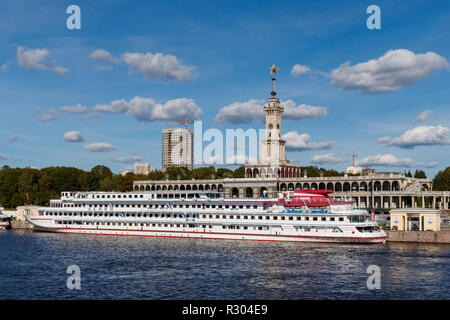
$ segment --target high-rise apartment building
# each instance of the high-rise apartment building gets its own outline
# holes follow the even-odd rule
[[[185,128],[172,128],[168,129],[162,129],[162,171],[169,167],[184,167],[190,170],[194,169],[193,168],[193,141],[194,135],[193,131]]]

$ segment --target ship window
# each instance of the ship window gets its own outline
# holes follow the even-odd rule
[[[229,205],[225,205],[225,208],[229,208]]]
[[[297,220],[301,220],[301,217],[297,217]]]
[[[322,221],[326,221],[326,217],[322,217],[321,219]]]
[[[257,205],[254,205],[253,208],[256,209],[257,209]]]
[[[270,216],[266,216],[266,220],[269,220],[270,218]]]
[[[344,218],[341,217],[340,219],[339,217],[339,221],[344,221]]]
[[[305,217],[305,220],[308,221],[309,221],[309,217]]]
[[[255,216],[251,216],[251,219],[255,219]]]
[[[216,215],[216,219],[219,219],[221,217],[218,215]]]
[[[261,220],[264,218],[262,216],[258,216],[258,219]]]
[[[248,219],[248,216],[244,216],[244,219]]]
[[[330,221],[335,221],[335,218],[334,217],[330,217]]]
[[[317,221],[317,217],[313,217],[313,221]]]
[[[293,220],[293,217],[289,217],[289,220]]]
[[[274,215],[273,220],[278,220],[278,218],[279,217],[275,216]]]
[[[281,220],[285,220],[285,217],[283,216],[282,215]]]
[[[243,207],[243,205],[239,205],[239,208],[242,209]]]
[[[247,205],[246,208],[249,209],[250,209],[250,205]]]

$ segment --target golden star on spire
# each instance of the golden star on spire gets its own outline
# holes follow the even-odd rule
[[[280,69],[278,68],[273,64],[273,65],[272,67],[268,67],[270,70],[271,75],[275,74],[276,75],[278,70]]]

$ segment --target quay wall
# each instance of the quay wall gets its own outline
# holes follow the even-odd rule
[[[32,228],[31,224],[25,221],[10,221],[11,229],[32,229]]]
[[[398,231],[386,230],[387,236],[386,241],[395,242],[410,242],[423,243],[450,244],[450,230],[432,231]]]

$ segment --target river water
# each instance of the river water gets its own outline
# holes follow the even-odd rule
[[[213,240],[80,235],[71,235],[25,231],[5,230],[0,232],[0,299],[219,299],[436,299],[450,299],[450,245],[391,243],[380,245],[342,245]],[[367,286],[367,268],[373,264],[380,268],[381,289],[369,290]],[[81,289],[67,289],[67,279],[72,275],[67,273],[67,268],[72,265],[79,266]]]

